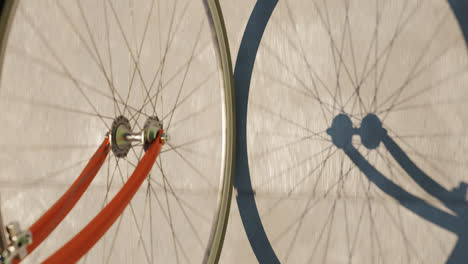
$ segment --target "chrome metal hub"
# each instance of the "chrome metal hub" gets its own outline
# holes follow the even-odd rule
[[[118,116],[114,121],[111,128],[110,137],[111,147],[112,151],[116,157],[121,158],[126,157],[128,153],[133,146],[134,143],[138,143],[143,145],[146,152],[150,145],[158,136],[159,131],[164,127],[162,123],[157,116],[152,116],[147,119],[141,132],[132,132],[129,120],[123,116]]]

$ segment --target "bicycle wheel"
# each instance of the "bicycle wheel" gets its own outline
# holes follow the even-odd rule
[[[25,229],[34,222],[72,183],[108,132],[113,132],[113,124],[124,122],[134,132],[142,131],[146,120],[158,118],[169,136],[150,174],[125,211],[107,233],[80,262],[85,263],[216,263],[221,252],[231,200],[234,127],[232,72],[228,44],[218,0],[196,1],[110,1],[4,1],[0,23],[2,60],[0,94],[1,121],[5,128],[0,144],[1,165],[0,188],[2,211],[5,223],[17,219]],[[35,263],[46,258],[85,226],[112,198],[130,176],[144,153],[142,143],[123,149],[112,149],[100,171],[77,205],[46,241],[25,259],[25,263]]]
[[[443,263],[462,263],[466,257],[468,230],[465,224],[468,207],[466,192],[467,142],[468,118],[465,112],[468,96],[466,85],[468,78],[467,43],[449,1],[362,1],[342,0],[286,1],[278,3],[266,28],[253,71],[248,105],[247,142],[251,180],[264,229],[278,259],[285,263]]]

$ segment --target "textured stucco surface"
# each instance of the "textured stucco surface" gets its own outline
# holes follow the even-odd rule
[[[267,25],[257,53],[251,81],[247,117],[247,149],[251,180],[261,224],[278,259],[283,263],[444,263],[452,253],[457,241],[468,240],[467,228],[457,227],[450,231],[419,215],[426,212],[421,202],[440,211],[443,223],[443,212],[462,222],[467,200],[466,194],[449,203],[450,208],[415,182],[392,157],[384,146],[369,150],[363,146],[358,135],[353,136],[353,144],[369,163],[383,175],[422,201],[400,201],[380,189],[354,164],[346,153],[334,145],[326,131],[341,111],[349,116],[355,128],[368,113],[374,113],[381,119],[390,136],[424,173],[449,192],[467,180],[468,120],[466,109],[468,98],[468,62],[465,42],[449,5],[442,0],[412,1],[340,1],[279,1]],[[75,110],[93,112],[76,89],[65,89],[71,81],[59,76],[49,77],[44,74],[61,66],[49,56],[42,56],[41,68],[24,60],[25,51],[41,56],[47,52],[27,26],[19,26],[12,43],[19,43],[9,59],[10,73],[3,77],[0,95],[8,94],[12,98],[1,102],[1,122],[15,129],[5,128],[0,155],[2,204],[7,220],[22,217],[26,227],[64,191],[70,175],[78,173],[86,158],[100,142],[105,127],[100,119],[76,114]],[[126,211],[109,263],[144,263],[153,257],[155,263],[177,263],[174,251],[178,251],[180,262],[199,263],[203,251],[186,218],[191,217],[193,225],[206,240],[215,194],[200,181],[189,176],[197,177],[192,167],[168,150],[162,166],[182,199],[191,205],[192,209],[180,210],[175,199],[171,198],[173,225],[181,241],[175,250],[170,227],[155,198],[149,206],[145,201],[149,185],[144,185],[133,201],[134,212]],[[212,110],[219,95],[215,90],[203,90],[174,115],[174,131],[170,136],[175,143],[182,144],[198,138],[193,131],[213,139],[182,150],[203,175],[211,175],[209,181],[216,181],[218,155],[209,150],[220,148],[216,128],[219,124],[219,113]],[[28,262],[35,263],[45,257],[95,214],[102,205],[103,192],[108,184],[104,171],[52,238]],[[241,220],[234,190],[228,228],[220,263],[257,263],[257,256],[268,253],[250,247],[257,234],[245,235],[244,226],[259,224]],[[48,39],[55,39],[58,46],[74,50],[63,61],[74,62],[70,71],[89,84],[105,88],[106,80],[94,73],[100,70],[90,64],[85,50],[76,36],[56,31],[52,27],[41,31]],[[234,66],[245,28],[256,1],[221,1]],[[192,21],[200,18],[194,12],[187,14],[171,55],[175,63],[166,70],[165,76],[176,75],[187,54],[187,39],[193,40],[198,28]],[[197,48],[198,56],[186,82],[194,84],[204,81],[214,69],[210,62],[214,55],[203,42]],[[116,55],[114,73],[117,85],[121,83],[124,91],[130,76],[131,57]],[[53,117],[47,111],[31,113],[31,102],[46,104],[56,97],[65,108]],[[112,236],[91,251],[85,263],[101,263],[110,251]],[[105,38],[102,16],[88,9],[96,35],[103,42]],[[98,93],[90,94],[102,114],[112,116],[114,111],[111,101],[101,100]],[[70,141],[69,147],[80,145],[72,153],[65,148],[42,155],[41,146],[56,146]],[[163,208],[166,203],[162,178],[155,178],[155,188]],[[153,65],[151,48],[142,49],[142,65]],[[112,51],[125,53],[125,42],[116,35]],[[51,17],[32,17],[33,21],[53,21],[60,12],[54,8]],[[173,84],[167,91],[167,98],[176,98],[179,85]],[[19,148],[30,141],[36,143],[36,151],[26,152]],[[153,254],[145,252],[139,238],[139,226],[144,245],[153,244]],[[155,225],[151,236],[147,206],[155,207],[150,219]],[[149,82],[152,69],[141,67],[144,80]],[[129,42],[138,49],[137,40],[143,31],[138,31]],[[141,104],[143,93],[130,98],[134,104]],[[173,102],[165,102],[160,111],[168,112]],[[27,94],[17,94],[16,86],[29,89]],[[117,5],[117,11],[127,10],[128,2]],[[28,126],[41,128],[37,135],[28,130]],[[146,13],[148,6],[133,10],[138,14]],[[143,23],[145,15],[136,15],[137,25]],[[156,45],[158,40],[154,34],[147,42]],[[189,128],[177,127],[177,119]],[[170,5],[161,16],[167,19]],[[120,185],[123,179],[118,174],[115,179]],[[71,18],[79,20],[79,13],[73,13]],[[216,85],[218,80],[213,78],[207,83]],[[133,167],[125,165],[123,175]],[[42,179],[27,178],[42,174]],[[200,113],[197,117],[189,116],[191,112]],[[115,224],[110,231],[113,235],[117,228]],[[19,111],[22,120],[14,119]],[[136,226],[134,214],[140,216]],[[182,98],[191,91],[183,90]],[[111,161],[110,168],[115,168],[115,161]],[[110,196],[118,189],[111,188]],[[142,85],[136,77],[136,86]]]

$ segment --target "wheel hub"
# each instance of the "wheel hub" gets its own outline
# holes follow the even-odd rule
[[[152,116],[147,119],[141,132],[132,132],[131,126],[129,120],[124,116],[119,116],[115,118],[112,124],[110,135],[111,139],[111,149],[115,156],[119,158],[123,158],[127,156],[127,155],[134,143],[141,143],[146,151],[154,140],[159,136],[159,132],[163,127],[162,123],[157,116]]]

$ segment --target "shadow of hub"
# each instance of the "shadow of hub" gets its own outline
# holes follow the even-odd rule
[[[383,138],[387,135],[387,131],[383,128],[380,119],[374,114],[370,114],[366,115],[362,121],[360,128],[353,128],[351,120],[346,114],[339,114],[333,119],[331,127],[327,129],[327,133],[332,137],[332,141],[334,145],[338,148],[343,149],[349,148],[352,143],[352,135],[358,135],[361,137],[361,141],[364,146],[369,149],[376,149],[380,144]]]
[[[458,240],[449,257],[446,263],[465,263],[468,259],[468,202],[466,199],[468,184],[463,182],[457,187],[451,190],[448,190],[434,180],[415,164],[393,139],[388,135],[379,118],[373,114],[369,114],[364,117],[359,128],[353,128],[350,118],[344,114],[339,114],[333,119],[331,127],[327,131],[336,147],[343,150],[350,159],[371,182],[387,195],[398,201],[400,205],[411,211],[415,214],[436,225],[456,235]],[[389,179],[368,162],[362,154],[353,146],[352,141],[353,135],[359,135],[364,146],[369,149],[376,149],[382,143],[394,159],[414,182],[415,182],[429,194],[441,202],[446,207],[453,213],[448,213],[430,204],[426,201],[410,193]]]
[[[376,115],[372,114],[367,114],[362,121],[361,126],[359,129],[359,133],[361,138],[361,141],[364,146],[369,149],[376,149],[379,145],[383,137],[387,135],[386,130],[382,126],[380,119]]]
[[[351,120],[347,115],[343,114],[339,114],[334,118],[332,122],[332,126],[328,129],[327,128],[327,133],[332,137],[332,141],[335,146],[341,149],[348,148],[352,143],[352,137],[355,133],[355,129],[353,129]]]

